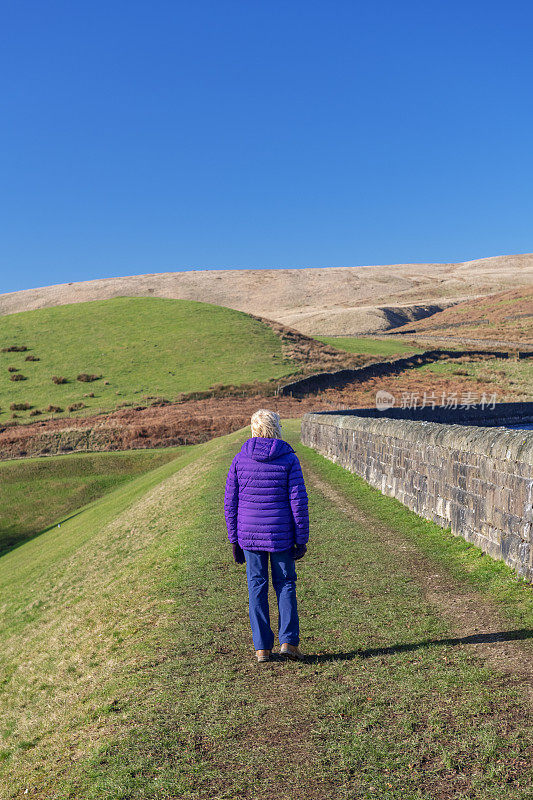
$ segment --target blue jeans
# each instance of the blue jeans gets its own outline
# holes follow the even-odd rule
[[[292,549],[276,552],[244,550],[249,596],[249,613],[253,642],[255,650],[272,649],[274,642],[274,634],[271,628],[268,601],[269,559],[271,565],[272,581],[276,594],[279,614],[278,633],[280,643],[299,644],[299,620],[297,611],[296,588],[297,575]]]

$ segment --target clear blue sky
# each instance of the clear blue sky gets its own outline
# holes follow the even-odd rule
[[[528,0],[421,0],[172,0],[0,0],[1,163],[0,236],[0,291],[99,277],[196,268],[317,266],[460,260],[533,250],[533,4]]]

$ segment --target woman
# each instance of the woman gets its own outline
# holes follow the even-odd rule
[[[299,461],[292,447],[281,439],[281,426],[279,414],[261,408],[251,416],[251,436],[233,460],[227,477],[224,507],[229,540],[233,547],[234,560],[238,564],[246,563],[249,598],[249,612],[253,641],[258,662],[270,660],[275,635],[271,629],[268,602],[269,559],[278,604],[280,653],[290,658],[304,658],[299,646],[299,622],[297,610],[295,561],[304,556],[309,535],[308,498]]]

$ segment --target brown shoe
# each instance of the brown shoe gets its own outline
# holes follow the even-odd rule
[[[286,656],[291,659],[303,660],[304,656],[297,646],[287,643],[282,643],[280,650],[280,654]]]
[[[266,662],[270,660],[271,652],[271,650],[266,649],[262,649],[260,650],[256,650],[256,655],[258,663],[259,662]]]

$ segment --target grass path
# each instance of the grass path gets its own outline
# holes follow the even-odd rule
[[[448,644],[468,647],[473,653],[508,675],[509,681],[516,685],[521,685],[529,705],[533,707],[533,653],[525,653],[523,647],[517,642],[526,641],[526,646],[533,641],[533,630],[528,628],[518,628],[502,617],[492,600],[455,578],[426,556],[421,553],[414,542],[408,540],[395,528],[381,522],[362,512],[356,503],[310,469],[308,464],[308,476],[313,486],[354,522],[363,526],[374,536],[385,540],[396,556],[397,564],[407,571],[422,591],[424,597],[450,625],[454,637],[428,643],[433,645]],[[406,650],[416,650],[419,645],[415,643],[399,646]],[[419,646],[427,646],[426,642]]]
[[[410,800],[525,800],[531,796],[532,729],[523,672],[517,660],[496,663],[489,655],[501,647],[531,660],[532,589],[514,580],[511,571],[437,528],[298,443],[298,423],[284,425],[284,436],[295,445],[302,462],[311,502],[312,532],[308,555],[298,564],[298,586],[303,648],[309,655],[303,663],[256,663],[248,624],[245,573],[232,563],[221,506],[225,477],[231,458],[249,432],[244,430],[183,451],[177,460],[131,482],[64,526],[61,540],[53,530],[0,558],[0,588],[11,587],[1,600],[8,632],[0,721],[3,738],[0,766],[0,797],[57,800],[152,798],[162,800],[255,800],[273,794],[282,800],[306,798]],[[499,642],[462,636],[468,617],[454,616],[442,601],[441,588],[458,587],[463,602],[473,598],[484,609],[475,626],[481,637],[509,631]],[[3,569],[18,570],[18,579],[2,583]],[[55,542],[62,557],[50,559]],[[45,581],[41,562],[49,556]]]

